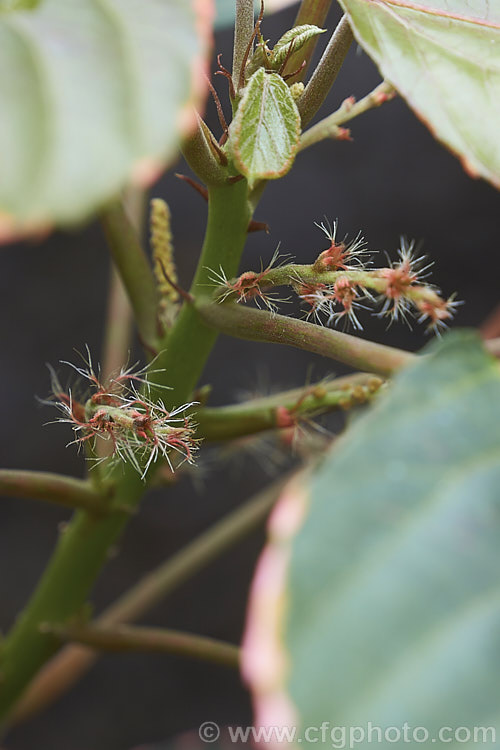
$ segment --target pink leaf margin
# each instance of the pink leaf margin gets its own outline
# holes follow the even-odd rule
[[[301,471],[286,485],[268,521],[268,542],[259,559],[250,592],[246,623],[242,646],[242,678],[251,690],[254,710],[254,720],[256,728],[265,727],[267,732],[272,727],[298,726],[297,712],[285,688],[289,667],[289,659],[284,644],[284,630],[287,611],[286,588],[293,541],[303,524],[309,505],[309,498],[305,488],[304,475]],[[265,743],[267,749],[274,750],[290,744],[285,739],[281,742],[276,734],[269,734],[270,740]]]

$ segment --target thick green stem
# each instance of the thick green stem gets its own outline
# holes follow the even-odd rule
[[[247,199],[247,184],[244,179],[234,184],[209,188],[208,222],[202,253],[190,292],[198,303],[209,298],[215,288],[210,273],[222,267],[228,277],[234,276],[237,272],[242,251],[246,240],[248,224],[251,218],[251,212]],[[172,389],[167,395],[171,407],[180,405],[189,399],[197,383],[206,360],[216,340],[217,333],[205,323],[198,313],[194,304],[185,303],[168,338],[167,348],[161,352],[154,367],[165,369],[164,381]],[[165,392],[155,394],[165,399]]]
[[[303,321],[232,303],[205,303],[199,306],[199,310],[207,324],[228,335],[248,340],[288,345],[328,357],[361,370],[387,376],[413,361],[415,354],[368,341],[337,331],[329,329]]]
[[[108,550],[129,517],[127,513],[116,511],[101,519],[95,518],[80,510],[70,525],[61,531],[61,535],[52,558],[32,599],[17,621],[10,635],[5,642],[1,658],[0,711],[3,716],[13,704],[35,672],[57,650],[53,640],[39,631],[39,625],[44,621],[63,622],[83,606],[93,583],[107,556]]]
[[[109,626],[137,620],[199,571],[261,525],[278,497],[283,486],[290,477],[288,476],[277,481],[202,533],[177,553],[141,579],[128,591],[106,609],[97,619],[98,625]],[[99,656],[96,652],[80,646],[68,645],[50,660],[35,678],[17,705],[10,719],[12,723],[17,724],[44,709],[68,690],[84,674],[89,670]]]
[[[221,665],[238,668],[240,659],[240,649],[235,645],[207,637],[173,630],[147,627],[134,627],[122,625],[112,627],[106,626],[90,625],[86,626],[53,627],[42,628],[47,632],[54,635],[57,639],[78,643],[101,651],[122,652],[137,651],[159,653],[170,653],[217,663]]]
[[[42,622],[64,623],[84,605],[96,578],[127,521],[144,493],[144,484],[130,465],[114,472],[115,492],[110,515],[98,520],[80,511],[61,536],[51,560],[33,596],[4,643],[1,659],[0,717],[5,718],[31,678],[56,649],[53,639],[39,630]],[[221,264],[228,276],[236,275],[250,217],[245,180],[235,184],[211,189],[209,195],[209,213],[206,237],[191,293],[199,300],[211,293],[207,267],[218,268]],[[215,331],[206,326],[192,304],[186,304],[170,333],[158,360],[157,367],[166,370],[156,374],[156,382],[174,388],[169,394],[172,404],[184,402],[188,399],[197,382],[217,335]],[[107,213],[108,228],[112,229],[112,238],[123,250],[119,270],[127,267],[126,244],[131,235],[116,208]],[[159,390],[157,394],[165,398],[165,392]]]
[[[74,509],[86,509],[89,513],[98,515],[107,512],[106,498],[95,490],[90,483],[85,481],[47,472],[12,470],[0,470],[0,494],[13,497],[27,498],[46,501]]]

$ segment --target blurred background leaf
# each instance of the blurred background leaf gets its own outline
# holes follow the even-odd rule
[[[211,3],[198,4],[202,11],[196,15],[193,4],[178,0],[110,0],[105,4],[75,0],[43,0],[32,10],[15,10],[0,15],[0,196],[0,237],[38,226],[82,220],[131,179],[141,183],[150,183],[166,163],[176,155],[181,134],[192,125],[192,104],[199,103],[205,89],[204,72],[209,45],[211,14]]]
[[[455,333],[429,348],[429,354],[399,376],[379,402],[343,436],[309,481],[286,492],[271,522],[272,544],[264,553],[256,576],[245,647],[245,670],[256,691],[257,723],[283,724],[297,712],[301,728],[329,722],[329,726],[390,727],[426,727],[430,738],[420,746],[435,748],[439,727],[500,726],[498,699],[500,688],[500,433],[500,370],[473,334]],[[281,596],[270,595],[270,586],[281,578]],[[301,512],[307,517],[295,539],[292,526],[300,526]]]
[[[484,177],[500,188],[500,141],[498,133],[500,118],[500,4],[481,2],[472,4],[465,0],[423,0],[417,4],[388,0],[339,0],[349,17],[356,39],[379,67],[384,77],[394,85],[436,137],[458,155],[469,175]]]

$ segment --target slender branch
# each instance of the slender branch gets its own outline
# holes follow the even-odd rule
[[[98,625],[109,626],[137,620],[163,600],[185,582],[262,524],[277,499],[284,484],[290,479],[289,475],[272,484],[201,534],[171,558],[149,573],[105,610],[97,619]],[[74,645],[66,647],[49,661],[29,686],[12,714],[11,723],[16,724],[39,712],[56,700],[63,694],[84,674],[89,670],[98,657],[95,651],[79,646]]]
[[[102,349],[101,366],[102,377],[105,382],[112,374],[117,372],[127,360],[131,345],[133,317],[133,312],[124,286],[116,267],[112,263],[109,283],[108,304]],[[141,235],[146,203],[144,190],[130,185],[124,192],[123,200],[125,208],[139,236]]]
[[[238,437],[263,431],[291,426],[302,418],[311,417],[337,409],[342,409],[368,400],[383,385],[383,380],[372,375],[357,372],[357,374],[331,380],[324,380],[314,384],[238,404],[215,408],[204,408],[197,412],[196,419],[198,425],[197,434],[208,441],[233,439]]]
[[[0,494],[13,497],[42,500],[75,509],[83,509],[94,515],[105,513],[107,509],[104,496],[96,492],[88,482],[81,480],[56,474],[45,472],[0,469]]]
[[[312,119],[322,104],[336,79],[351,44],[354,38],[346,15],[344,15],[335,30],[314,72],[297,104],[303,127]]]
[[[140,243],[137,233],[120,202],[115,202],[107,207],[101,217],[103,226],[114,262],[125,287],[133,310],[138,331],[143,343],[150,349],[157,350],[159,332],[157,313],[158,297],[154,277],[146,255]]]
[[[207,637],[172,630],[147,627],[133,627],[124,625],[114,626],[101,626],[97,625],[60,627],[48,625],[41,625],[43,632],[53,635],[59,640],[75,642],[89,647],[95,650],[117,652],[128,652],[133,651],[171,653],[217,663],[226,666],[239,668],[240,650],[237,646]]]
[[[65,530],[30,601],[2,644],[2,679],[0,683],[0,716],[4,720],[36,672],[54,653],[57,647],[52,638],[40,632],[39,625],[44,622],[64,622],[80,610],[86,600],[98,574],[108,558],[109,550],[116,542],[144,493],[145,486],[138,473],[129,465],[114,468],[108,480],[116,485],[111,513],[98,520],[80,511]],[[207,266],[217,268],[220,263],[229,275],[235,275],[246,238],[251,213],[247,198],[247,181],[242,180],[235,184],[209,190],[209,212],[206,236],[192,292],[201,299],[209,293]],[[159,343],[162,348],[157,361],[158,370],[155,377],[159,386],[168,385],[170,405],[186,403],[194,389],[216,338],[216,332],[205,325],[192,304],[185,304],[168,335],[168,349],[165,341]],[[142,312],[149,311],[152,300],[156,309],[155,292],[148,299],[146,290],[155,285],[152,274],[129,222],[124,220],[123,211],[116,207],[105,215],[110,228],[110,238],[118,245],[120,266],[132,271],[137,266],[137,285],[142,291],[138,309]],[[150,393],[153,398],[164,397],[164,391],[151,386]],[[146,281],[140,275],[145,265]],[[145,321],[154,321],[145,315]]]
[[[307,24],[312,24],[322,28],[331,5],[332,0],[302,0],[293,26]],[[295,71],[304,61],[306,63],[299,73],[288,80],[289,84],[303,80],[315,49],[318,41],[318,37],[314,37],[296,53],[292,53],[283,74]]]
[[[416,357],[412,353],[361,339],[353,336],[303,321],[232,303],[216,304],[198,304],[198,311],[207,324],[228,335],[249,340],[288,345],[328,357],[346,364],[360,370],[387,376],[411,362]]]
[[[110,274],[108,298],[108,305],[104,335],[103,346],[102,366],[101,368],[103,380],[106,381],[112,373],[117,372],[127,359],[127,353],[130,349],[131,343],[131,329],[133,318],[131,306],[123,283],[114,265],[110,268]]]
[[[259,292],[264,297],[264,292],[273,288],[283,286],[290,286],[295,289],[300,297],[300,285],[307,285],[311,290],[318,286],[328,286],[335,289],[335,284],[345,280],[355,287],[364,291],[371,290],[381,296],[386,296],[391,288],[390,275],[391,268],[376,268],[368,270],[364,268],[352,268],[345,270],[324,270],[321,261],[321,254],[316,263],[307,265],[291,263],[274,268],[267,269],[259,275],[257,286]],[[434,285],[419,283],[410,279],[409,283],[402,285],[398,293],[399,297],[415,304],[416,308],[421,310],[424,305],[439,307],[445,304],[440,292]],[[245,289],[238,291],[239,278],[233,282],[229,281],[227,287],[222,285],[215,290],[214,300],[236,299],[245,294]],[[240,279],[245,279],[245,273]],[[249,280],[249,284],[254,282]]]
[[[254,5],[253,0],[236,0],[236,13],[234,33],[232,76],[234,89],[237,93],[239,84],[241,68],[243,64],[249,42],[252,36],[254,28]]]
[[[389,83],[384,81],[366,96],[354,104],[352,99],[346,99],[339,109],[317,123],[302,134],[298,150],[302,150],[318,142],[332,137],[334,138],[338,137],[339,130],[339,126],[348,121],[369,110],[379,106],[385,102],[391,100],[396,94],[394,87]]]
[[[106,318],[102,347],[101,366],[102,381],[107,382],[126,363],[131,349],[133,322],[133,312],[122,280],[114,263],[111,262]],[[130,186],[124,192],[123,203],[139,236],[141,232],[145,210],[145,192],[141,189]],[[113,447],[111,441],[99,440],[95,447],[97,456],[104,457],[111,455]]]
[[[294,26],[309,24],[322,25],[328,13],[332,0],[302,0],[299,7],[294,23]]]

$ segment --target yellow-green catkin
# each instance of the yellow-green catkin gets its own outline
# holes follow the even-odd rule
[[[171,325],[176,314],[180,297],[178,292],[167,279],[176,284],[178,283],[174,254],[171,226],[170,210],[167,203],[163,199],[155,198],[151,200],[150,225],[150,236],[153,258],[154,271],[160,296],[160,313],[162,318],[167,325]]]

